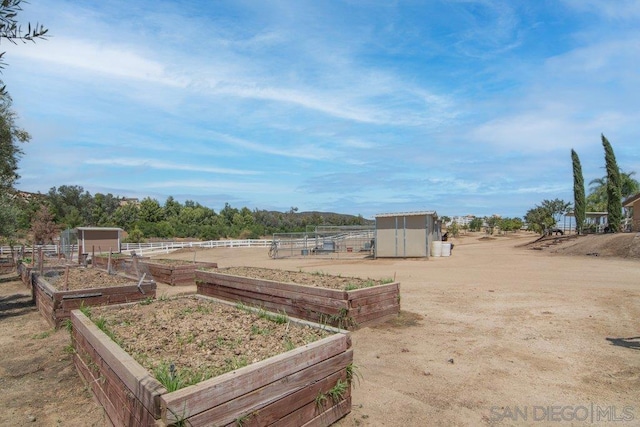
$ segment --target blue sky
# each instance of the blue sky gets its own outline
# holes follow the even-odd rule
[[[19,124],[33,135],[20,164],[19,190],[46,193],[52,186],[79,185],[93,194],[99,192],[128,197],[193,200],[219,211],[226,202],[237,208],[339,212],[373,217],[376,213],[435,210],[441,215],[492,215],[520,216],[543,199],[561,198],[572,202],[571,147],[579,153],[586,182],[604,175],[604,157],[600,136],[603,132],[613,146],[620,167],[626,171],[640,171],[640,1],[561,0],[305,1],[94,1],[32,0],[19,16],[21,22],[40,22],[50,29],[50,40],[15,46],[3,41],[7,66],[1,75],[13,98]]]

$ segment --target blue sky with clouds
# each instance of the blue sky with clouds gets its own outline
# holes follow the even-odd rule
[[[1,76],[13,98],[20,125],[33,135],[20,164],[19,190],[46,193],[52,186],[79,185],[93,194],[100,192],[129,197],[152,197],[163,203],[167,196],[197,201],[218,211],[226,202],[237,208],[341,212],[371,217],[377,213],[434,210],[443,215],[492,215],[520,216],[545,198],[572,200],[571,147],[579,153],[586,181],[605,175],[601,132],[611,141],[621,169],[640,172],[640,1],[573,0],[281,1],[234,0],[230,1],[102,1],[32,0],[19,16],[21,22],[40,22],[50,29],[50,40],[16,46],[3,42],[7,65]]]

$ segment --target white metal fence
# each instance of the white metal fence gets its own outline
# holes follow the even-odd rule
[[[130,252],[134,251],[139,255],[151,252],[160,252],[164,251],[168,252],[179,249],[188,248],[234,248],[269,247],[271,243],[271,239],[247,239],[243,240],[221,240],[203,241],[181,242],[163,242],[141,243],[121,243],[121,252]],[[41,247],[44,253],[57,255],[60,250],[59,245],[43,245],[35,247],[38,251]],[[0,246],[0,255],[6,255],[11,253],[11,248],[8,246]],[[71,253],[77,255],[78,247],[77,244],[70,247]],[[32,246],[25,246],[25,252],[31,252]],[[22,247],[20,246],[15,246],[14,251]]]

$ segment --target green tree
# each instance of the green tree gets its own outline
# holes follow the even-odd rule
[[[12,190],[14,184],[19,177],[17,172],[18,166],[18,162],[23,153],[19,145],[21,143],[27,143],[30,139],[30,134],[16,126],[16,114],[11,110],[12,100],[8,95],[0,95],[0,191],[5,192]]]
[[[92,223],[94,199],[89,192],[84,190],[83,186],[73,185],[63,185],[57,188],[53,186],[48,193],[48,200],[50,205],[50,209],[54,216],[57,223],[63,223],[68,228],[73,228],[80,225],[88,225]]]
[[[459,227],[457,223],[455,222],[451,222],[447,227],[446,229],[448,233],[450,233],[452,237],[458,237],[459,233]]]
[[[140,203],[139,208],[139,220],[144,222],[153,223],[161,222],[164,218],[164,211],[157,200],[149,197],[145,197]]]
[[[474,218],[470,221],[469,226],[469,230],[472,231],[478,231],[482,228],[483,224],[483,220],[480,218]]]
[[[46,39],[48,30],[39,24],[32,26],[29,22],[27,25],[27,30],[23,32],[23,28],[16,20],[18,13],[22,11],[21,4],[23,0],[3,0],[0,3],[0,39],[5,39],[16,45],[19,40],[24,43],[29,42],[35,42],[36,39]],[[0,70],[5,67],[4,57],[5,51],[0,54]],[[6,95],[5,85],[0,81],[1,86],[0,91],[0,95]]]
[[[589,182],[590,189],[589,194],[586,199],[586,210],[590,212],[603,212],[607,211],[607,175],[594,179]],[[626,172],[620,169],[621,191],[621,195],[623,199],[636,194],[640,191],[640,184],[634,177],[636,171]]]
[[[607,202],[608,224],[610,232],[619,232],[622,216],[622,195],[621,191],[622,185],[620,177],[620,171],[611,145],[605,136],[601,134],[602,142],[605,152],[605,165],[607,173]]]
[[[11,198],[7,193],[0,192],[0,242],[5,242],[11,243],[16,234],[17,230],[18,217],[20,213],[19,209]]]
[[[110,193],[105,195],[101,193],[96,193],[93,198],[91,217],[90,225],[101,226],[107,226],[115,224],[113,216],[118,207],[120,202],[119,198],[115,197]]]
[[[119,206],[114,213],[113,218],[115,225],[122,228],[127,231],[131,231],[138,220],[139,209],[137,205],[133,203],[129,203]]]
[[[577,153],[572,148],[571,153],[573,172],[574,211],[576,222],[576,229],[578,234],[582,234],[582,230],[585,219],[586,211],[586,205],[584,181],[580,160]]]
[[[55,224],[53,215],[49,210],[48,205],[42,205],[40,209],[36,214],[31,225],[31,229],[35,243],[38,244],[47,244],[52,243],[54,238],[59,234],[59,227]]]
[[[493,235],[494,231],[494,228],[498,225],[500,218],[494,215],[493,216],[484,218],[484,221],[487,225],[487,233]]]
[[[501,218],[498,222],[498,226],[502,232],[517,231],[522,227],[523,223],[521,219],[516,217],[515,218],[511,218],[505,217],[507,218]]]
[[[164,217],[167,219],[175,218],[179,216],[182,205],[171,196],[166,199],[163,209],[164,209]]]
[[[541,204],[536,206],[528,211],[525,216],[525,220],[528,225],[528,229],[541,234],[545,234],[550,229],[555,226],[560,215],[565,214],[570,205],[571,204],[560,199],[549,200],[545,199]]]

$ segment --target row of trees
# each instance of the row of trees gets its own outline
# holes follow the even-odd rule
[[[190,200],[182,203],[169,196],[162,205],[158,200],[148,197],[139,202],[108,194],[99,193],[92,195],[80,186],[62,186],[51,188],[47,194],[40,194],[20,199],[15,206],[17,210],[17,227],[13,236],[25,238],[29,236],[37,243],[48,243],[63,229],[87,226],[121,227],[128,232],[130,241],[140,241],[146,238],[193,238],[207,240],[214,240],[222,238],[257,238],[279,232],[305,231],[309,226],[326,225],[340,226],[349,225],[365,225],[371,222],[359,216],[314,212],[299,214],[294,206],[287,212],[280,212],[234,208],[228,204],[219,212]]]
[[[622,200],[638,192],[640,188],[640,184],[632,177],[636,172],[624,173],[618,166],[612,146],[605,136],[601,135],[602,144],[605,154],[605,162],[606,176],[600,179],[593,180],[590,184],[594,186],[590,195],[585,200],[584,182],[581,165],[577,153],[572,149],[573,176],[574,180],[574,209],[576,221],[577,232],[582,233],[584,227],[586,211],[605,211],[608,215],[608,231],[613,232],[621,231],[622,219]]]
[[[506,232],[520,230],[524,223],[522,219],[517,217],[512,218],[506,217],[494,216],[487,217],[475,217],[467,224],[459,224],[447,216],[443,216],[442,219],[443,223],[447,225],[447,230],[453,237],[457,236],[460,230],[479,231],[485,228],[489,234],[493,234],[496,228],[501,231]]]
[[[633,178],[635,172],[623,172],[618,166],[612,146],[605,136],[601,134],[601,139],[604,151],[606,175],[604,177],[595,179],[590,182],[590,193],[585,198],[585,188],[582,167],[578,155],[575,150],[571,150],[573,174],[573,185],[574,201],[573,205],[560,199],[546,200],[528,211],[524,218],[530,229],[543,234],[555,226],[560,216],[572,210],[575,216],[577,233],[583,233],[586,219],[586,212],[608,212],[608,228],[610,232],[617,232],[621,230],[622,216],[622,200],[640,191],[640,183]]]

